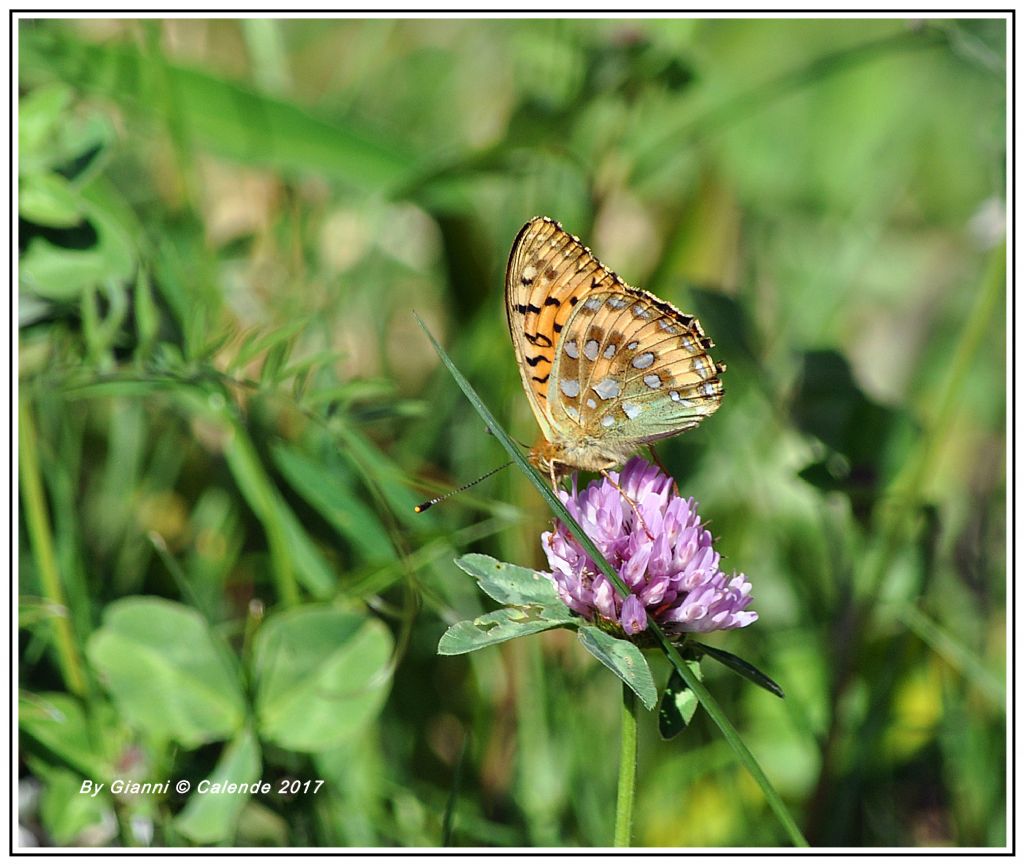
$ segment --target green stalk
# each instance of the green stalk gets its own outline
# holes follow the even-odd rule
[[[914,503],[928,480],[934,475],[946,437],[961,406],[960,395],[963,391],[972,361],[983,340],[990,338],[990,321],[1004,295],[1006,271],[1006,250],[1005,242],[992,250],[981,289],[957,343],[947,377],[937,402],[938,408],[930,424],[916,462],[911,464],[904,478],[896,480],[893,486],[896,495],[905,494],[910,502]]]
[[[72,627],[56,561],[52,532],[47,511],[40,472],[37,445],[37,435],[27,398],[23,396],[19,401],[19,459],[25,521],[41,585],[42,595],[60,612],[52,619],[57,657],[69,691],[79,697],[86,696],[87,684]]]
[[[558,519],[566,525],[592,560],[623,597],[628,596],[629,591],[621,579],[539,473],[530,465],[518,446],[497,422],[489,410],[417,315],[416,319],[454,379],[495,437],[502,445],[549,505]],[[767,802],[795,846],[809,846],[781,799],[727,717],[707,690],[683,661],[678,652],[655,622],[649,621],[648,627],[663,647],[670,661],[696,696],[744,765],[761,788]]]
[[[621,744],[614,838],[614,847],[631,847],[632,822],[635,793],[635,783],[637,763],[637,726],[639,705],[636,696],[630,687],[623,683]]]
[[[923,435],[921,444],[902,472],[892,481],[889,493],[876,509],[876,518],[880,520],[880,552],[867,562],[864,583],[868,588],[866,595],[871,605],[879,596],[881,585],[897,552],[914,532],[914,527],[926,486],[937,470],[943,448],[960,406],[959,395],[963,390],[972,359],[989,331],[989,323],[1004,293],[1006,270],[1006,250],[1004,242],[992,251],[984,281],[974,306],[958,340],[946,379],[936,402],[939,406]]]
[[[228,435],[224,450],[225,458],[243,494],[262,524],[266,533],[273,577],[278,595],[285,607],[293,607],[300,601],[300,595],[285,527],[280,515],[278,502],[279,494],[264,470],[255,447],[242,425],[236,421],[225,411],[222,415]]]

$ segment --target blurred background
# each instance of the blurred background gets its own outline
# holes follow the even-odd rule
[[[786,689],[784,702],[708,664],[704,677],[812,844],[847,846],[998,846],[1005,844],[1005,20],[26,20],[19,28],[20,837],[23,845],[594,846],[612,842],[620,685],[562,630],[451,659],[434,654],[445,627],[491,607],[452,559],[471,550],[537,568],[550,515],[526,479],[511,469],[422,516],[412,506],[500,464],[506,457],[438,360],[411,314],[416,310],[511,434],[530,443],[538,435],[514,362],[503,309],[503,273],[512,238],[530,216],[556,217],[624,278],[699,316],[727,369],[722,409],[697,430],[663,444],[659,455],[710,523],[726,567],[750,576],[759,622],[711,641],[754,662]],[[635,844],[664,846],[777,846],[788,839],[715,727],[700,712],[682,737],[660,742],[653,712],[642,719]],[[174,780],[270,781],[272,793],[221,798],[175,791]],[[115,778],[170,787],[110,789]],[[107,785],[94,797],[81,794],[83,779]]]

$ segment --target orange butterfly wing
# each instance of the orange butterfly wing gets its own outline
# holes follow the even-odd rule
[[[535,217],[524,226],[513,243],[506,272],[505,296],[508,324],[525,389],[537,420],[546,438],[553,441],[548,394],[555,349],[561,334],[574,308],[587,293],[602,286],[615,284],[624,285],[618,276],[603,266],[578,238],[565,232],[558,223],[547,217]]]

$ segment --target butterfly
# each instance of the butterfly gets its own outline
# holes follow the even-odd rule
[[[648,292],[630,286],[600,262],[578,239],[549,217],[536,217],[524,225],[513,243],[506,272],[505,297],[508,323],[523,383],[542,435],[529,457],[536,467],[550,474],[553,485],[573,468],[603,473],[625,462],[637,448],[693,428],[718,409],[724,392],[719,377],[726,365],[714,362],[706,352],[715,344],[705,335],[698,320]]]

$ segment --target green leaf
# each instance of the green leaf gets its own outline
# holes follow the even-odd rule
[[[564,606],[551,579],[533,570],[512,564],[501,562],[483,554],[467,554],[454,561],[458,567],[475,578],[483,591],[492,598],[500,603],[513,606],[522,606],[537,604],[547,607]]]
[[[275,496],[274,503],[281,526],[288,553],[295,568],[297,578],[316,598],[321,599],[329,596],[335,591],[337,578],[318,547],[309,535],[296,515],[281,497]]]
[[[107,788],[95,796],[81,793],[83,778],[66,769],[55,769],[44,772],[44,784],[39,803],[39,818],[54,844],[61,846],[74,845],[85,830],[98,825],[111,816],[111,803]]]
[[[256,634],[253,652],[253,674],[256,685],[256,710],[262,737],[287,749],[311,752],[322,751],[357,733],[376,717],[388,694],[391,680],[390,657],[394,646],[390,631],[379,621],[361,614],[308,604],[270,617]]]
[[[87,654],[126,720],[154,737],[174,739],[189,748],[231,736],[240,728],[246,709],[237,673],[229,664],[202,617],[191,608],[158,598],[129,598],[113,602],[107,607],[103,626],[89,639]]]
[[[473,620],[465,620],[452,625],[441,638],[437,652],[442,655],[454,655],[467,653],[512,639],[559,627],[572,626],[579,622],[578,617],[572,615],[564,605],[548,608],[539,606],[517,607],[508,607],[485,614]]]
[[[658,720],[660,736],[667,741],[679,734],[691,721],[699,704],[697,697],[674,668],[660,702]],[[687,660],[686,663],[696,678],[701,679],[700,662]]]
[[[280,346],[289,342],[309,326],[309,319],[305,317],[299,317],[291,320],[280,326],[268,331],[261,333],[252,328],[247,332],[238,352],[228,365],[228,370],[233,373],[242,369],[253,360],[261,355],[272,351]]]
[[[68,301],[76,299],[87,289],[92,288],[107,280],[118,281],[127,279],[132,273],[135,263],[135,252],[132,239],[132,226],[126,224],[125,215],[111,201],[107,190],[95,183],[81,192],[83,213],[96,232],[96,244],[86,249],[72,249],[56,245],[41,237],[33,237],[20,260],[19,285],[23,290],[49,300]]]
[[[243,496],[262,524],[266,534],[272,566],[279,593],[286,604],[291,605],[299,601],[296,579],[320,599],[327,596],[334,590],[335,578],[320,552],[268,475],[258,451],[247,430],[231,413],[227,407],[222,407],[211,413],[229,434],[224,450],[227,463]]]
[[[729,652],[701,643],[693,643],[702,652],[757,685],[781,698],[785,697],[783,690],[776,682],[748,662]]]
[[[193,792],[184,808],[173,820],[175,828],[191,840],[199,844],[211,844],[230,841],[234,838],[240,813],[251,797],[251,792],[213,792],[215,785],[238,784],[251,784],[260,780],[261,764],[260,750],[256,739],[251,730],[245,729],[227,746],[213,771],[207,778],[211,786],[210,792]]]
[[[657,690],[649,666],[640,649],[629,641],[617,638],[592,625],[585,625],[579,629],[578,636],[583,646],[600,661],[620,678],[640,699],[645,708],[649,710],[654,707],[657,697]]]
[[[24,750],[40,753],[50,762],[60,762],[83,777],[105,783],[109,770],[107,762],[97,753],[83,709],[79,701],[64,693],[23,694],[19,694],[18,722]]]
[[[47,172],[25,174],[19,180],[18,208],[20,217],[31,222],[49,227],[68,228],[79,224],[84,216],[81,200],[65,178],[58,174]]]
[[[71,103],[72,95],[71,89],[65,84],[57,82],[36,88],[22,97],[18,105],[18,125],[19,159],[24,163],[27,158],[33,163],[40,163],[40,157],[52,143],[52,138],[60,123],[64,112]]]
[[[241,163],[267,166],[295,173],[322,175],[376,195],[410,183],[418,173],[417,160],[395,146],[395,139],[359,127],[351,120],[333,122],[321,119],[295,105],[263,95],[208,73],[169,63],[154,53],[143,54],[135,45],[127,42],[88,43],[75,40],[68,31],[23,34],[24,49],[32,58],[78,88],[104,95],[175,128],[182,136]]]
[[[821,349],[803,353],[799,388],[793,398],[794,421],[803,431],[818,438],[832,450],[844,455],[849,461],[852,474],[863,484],[863,478],[870,478],[875,486],[881,475],[882,464],[891,438],[898,427],[899,412],[872,399],[858,385],[848,360],[837,351]]]
[[[1006,700],[1005,686],[998,676],[988,669],[984,661],[963,642],[924,614],[917,607],[910,603],[899,604],[897,615],[904,624],[934,651],[955,669],[960,672],[995,704],[1004,708]]]
[[[90,176],[99,160],[94,157],[83,161],[82,156],[102,153],[114,136],[113,127],[104,115],[97,113],[82,114],[71,108],[74,92],[64,84],[57,82],[34,88],[19,100],[19,160],[18,171],[21,178],[55,169],[74,169],[76,182]]]
[[[284,443],[272,446],[271,453],[274,463],[294,489],[328,521],[333,528],[369,563],[381,563],[395,560],[395,553],[386,531],[372,509],[359,498],[348,478],[334,467],[312,459]]]
[[[408,477],[394,462],[385,456],[349,418],[338,417],[333,428],[337,436],[338,455],[369,488],[376,491],[392,510],[393,516],[409,530],[415,532],[423,528],[423,519],[414,512],[419,499],[408,488]]]
[[[135,286],[133,297],[134,316],[139,338],[139,345],[136,353],[138,357],[144,358],[148,357],[157,338],[160,325],[160,314],[154,300],[148,272],[145,267],[140,267],[136,277]]]

